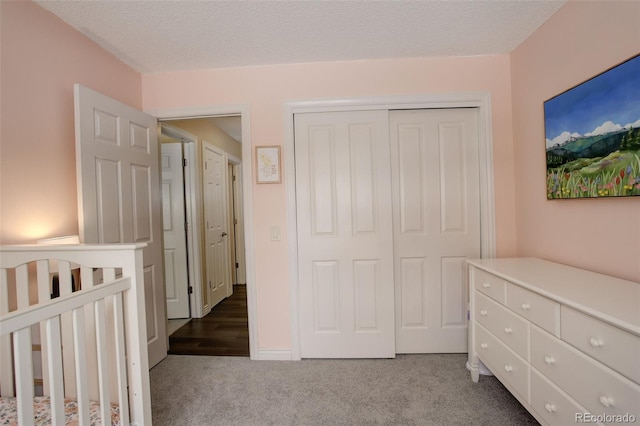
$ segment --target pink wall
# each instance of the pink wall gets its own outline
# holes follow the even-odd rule
[[[570,200],[550,201],[546,200],[543,102],[583,81],[640,52],[640,2],[586,2],[570,1],[511,54],[512,76],[513,115],[517,225],[517,255],[522,256],[535,256],[640,282],[640,198]]]
[[[1,31],[0,210],[0,244],[30,242],[43,237],[77,233],[73,107],[73,84],[78,82],[138,108],[155,109],[204,105],[250,103],[253,145],[281,144],[284,137],[283,103],[288,100],[321,99],[467,91],[490,91],[492,102],[498,256],[538,256],[640,282],[640,199],[546,201],[544,181],[544,136],[542,102],[640,51],[640,2],[570,2],[509,56],[445,58],[421,58],[284,65],[147,75],[143,77],[48,12],[31,2],[0,2]],[[277,225],[286,233],[285,185],[254,185],[254,196],[259,338],[260,348],[286,348],[290,345],[288,305],[288,251],[284,234],[281,242],[270,242],[270,226]]]
[[[489,91],[492,99],[497,216],[497,249],[500,256],[515,255],[515,226],[510,77],[510,61],[508,56],[487,57],[421,58],[283,65],[182,72],[143,76],[143,97],[145,110],[207,105],[247,103],[251,105],[251,136],[253,145],[282,144],[284,139],[283,117],[284,103],[289,100],[317,99],[471,91]],[[284,185],[254,185],[254,219],[256,252],[259,348],[288,348],[290,344],[289,327],[288,259],[287,236],[283,234],[280,242],[270,242],[271,225],[278,225],[284,234],[286,230],[286,201]]]
[[[0,244],[33,242],[40,238],[78,233],[76,197],[73,84],[80,83],[137,108],[142,107],[141,76],[51,13],[29,1],[8,2],[1,1],[1,62],[0,183]]]

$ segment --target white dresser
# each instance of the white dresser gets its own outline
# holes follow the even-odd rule
[[[531,413],[541,424],[560,425],[582,423],[640,423],[640,284],[534,258],[469,260],[470,319],[469,334],[469,367],[473,382],[479,381],[479,359]]]

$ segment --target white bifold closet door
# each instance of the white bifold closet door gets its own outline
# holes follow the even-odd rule
[[[388,115],[387,111],[359,111],[349,112],[295,114],[295,147],[299,272],[300,332],[302,357],[330,358],[395,357],[394,320],[393,249]]]
[[[467,352],[467,287],[465,258],[480,258],[480,238],[478,136],[477,108],[398,111],[389,112],[393,187],[395,293],[396,315],[396,353],[442,353]]]
[[[392,357],[399,353],[467,352],[467,301],[466,258],[480,257],[480,219],[477,108],[390,111],[363,111],[295,114],[296,195],[298,228],[300,349],[302,357]]]

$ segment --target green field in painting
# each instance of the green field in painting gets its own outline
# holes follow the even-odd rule
[[[636,151],[615,151],[605,157],[600,157],[575,160],[556,168],[548,169],[547,176],[547,195],[548,199],[567,198],[572,198],[624,196],[640,195],[640,150]]]
[[[547,199],[585,198],[640,195],[640,128],[632,128],[602,135],[578,138],[561,145],[547,149]]]

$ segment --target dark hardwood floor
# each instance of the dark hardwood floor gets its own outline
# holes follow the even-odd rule
[[[214,307],[208,315],[200,319],[193,319],[169,337],[169,354],[196,355],[232,356],[249,356],[249,341],[246,285],[234,285],[234,294]]]

